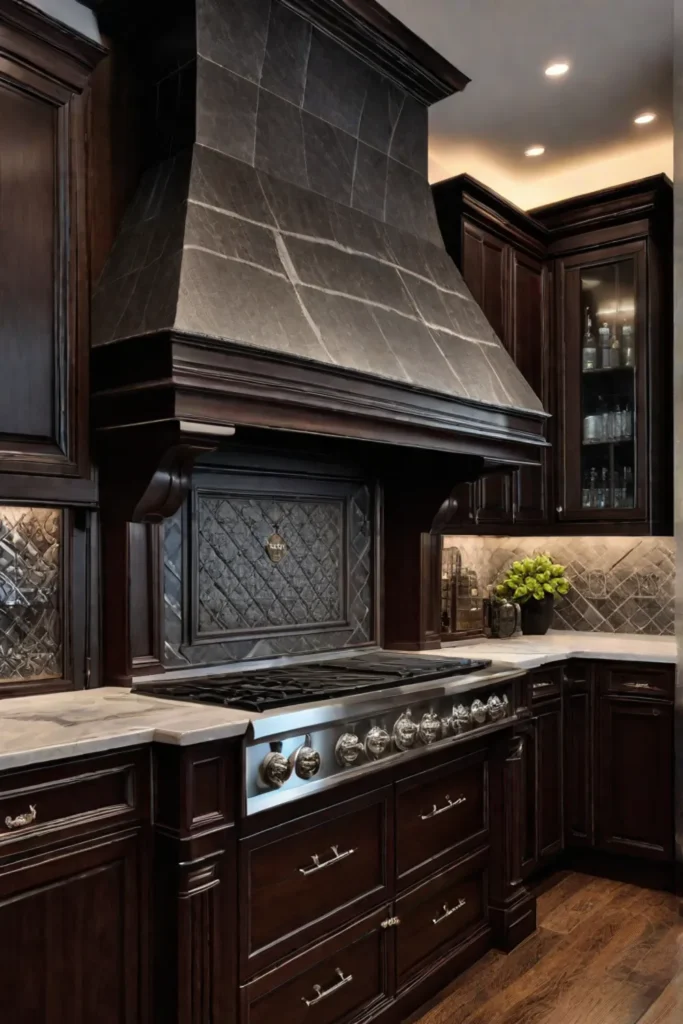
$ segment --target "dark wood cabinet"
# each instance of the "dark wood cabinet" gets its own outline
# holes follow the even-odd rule
[[[3,60],[0,100],[3,145],[0,160],[0,218],[4,256],[0,277],[3,310],[0,333],[4,372],[0,381],[0,474],[4,499],[74,504],[95,502],[96,492],[89,461],[89,307],[87,138],[90,113],[88,75],[105,51],[26,7],[4,1],[0,5]]]
[[[598,733],[597,846],[606,852],[657,860],[670,860],[673,855],[673,707],[667,703],[609,694],[600,698]]]
[[[452,517],[448,532],[521,532],[525,530],[592,533],[670,534],[672,529],[672,390],[661,385],[672,375],[672,188],[664,174],[524,213],[465,174],[434,185],[433,196],[446,247],[500,339],[553,418],[547,435],[554,448],[542,456],[542,466],[505,469],[484,478],[475,487],[473,515]],[[595,362],[584,362],[583,341],[589,324],[596,344]],[[599,334],[606,329],[611,351],[609,359],[599,351]]]
[[[525,785],[522,813],[525,825],[522,858],[522,874],[527,878],[542,867],[552,862],[562,851],[564,846],[563,825],[563,753],[562,684],[561,669],[554,667],[549,669],[540,669],[530,674],[529,687],[533,718],[525,727],[525,747],[523,756]]]

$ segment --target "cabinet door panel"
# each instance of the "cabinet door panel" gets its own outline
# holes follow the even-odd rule
[[[3,52],[0,86],[0,119],[3,141],[0,153],[0,273],[0,341],[4,371],[0,380],[0,468],[5,496],[52,500],[92,501],[96,497],[88,462],[88,299],[86,227],[86,128],[88,107],[87,68],[67,56],[68,41],[55,50],[43,36],[49,34],[43,22],[33,38],[27,15],[22,29],[6,24],[0,11]]]
[[[507,309],[508,246],[493,235],[467,221],[463,221],[462,273],[466,282],[500,340],[508,347]]]
[[[573,674],[571,667],[567,672],[564,700],[564,789],[565,839],[567,846],[592,847],[595,841],[594,826],[594,761],[593,757],[594,735],[594,684],[586,672]]]
[[[603,697],[600,701],[600,715],[598,745],[599,773],[598,846],[606,851],[658,860],[672,859],[673,849],[673,711],[670,705],[651,701],[617,697]]]
[[[139,958],[144,949],[140,942],[141,908],[138,837],[115,840],[80,852],[66,852],[39,863],[31,862],[0,869],[0,932],[12,940],[4,943],[0,969],[3,1012],[13,1024],[136,1024],[144,1018],[139,986],[144,970]]]

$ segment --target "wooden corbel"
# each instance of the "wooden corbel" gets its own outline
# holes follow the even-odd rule
[[[232,436],[235,432],[233,427],[199,424],[177,420],[129,426],[100,431],[98,435],[98,458],[100,470],[102,518],[106,520],[141,523],[158,523],[174,514],[186,497],[190,484],[193,465],[197,458],[215,451],[222,438]]]

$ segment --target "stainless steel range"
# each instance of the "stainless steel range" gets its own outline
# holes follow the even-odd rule
[[[525,675],[524,670],[490,661],[377,652],[257,670],[235,672],[222,678],[136,685],[136,691],[171,699],[242,709],[253,714],[245,748],[246,814],[252,814],[282,802],[299,798],[400,759],[422,756],[428,749],[465,740],[473,733],[486,733],[506,726],[518,717],[513,681]]]

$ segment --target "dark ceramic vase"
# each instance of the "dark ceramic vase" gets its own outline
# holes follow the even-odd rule
[[[554,599],[550,593],[543,600],[539,601],[532,598],[521,606],[521,626],[523,635],[542,635],[546,634],[552,623]]]

